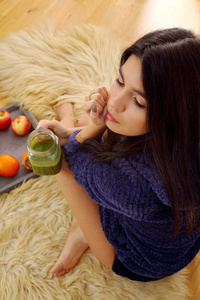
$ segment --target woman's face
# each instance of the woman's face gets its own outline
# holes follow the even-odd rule
[[[132,54],[127,60],[123,66],[119,70],[119,75],[117,79],[113,81],[111,85],[108,99],[106,120],[106,124],[108,128],[114,132],[122,135],[131,136],[136,136],[145,134],[147,131],[147,104],[144,92],[142,80],[141,75],[141,62],[139,58]]]

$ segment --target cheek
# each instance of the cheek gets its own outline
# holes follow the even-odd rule
[[[147,133],[148,129],[147,125],[146,114],[142,117],[144,118],[141,118],[140,124],[141,134],[143,134]]]
[[[140,132],[141,132],[141,134],[145,133],[147,128],[146,119],[146,113],[142,113],[141,111],[134,111],[133,113],[129,115],[130,116],[126,118],[127,124],[128,125],[129,123],[129,128],[132,128]]]

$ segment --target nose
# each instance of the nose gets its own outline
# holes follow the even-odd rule
[[[123,95],[120,94],[116,95],[113,97],[111,95],[108,101],[108,107],[110,107],[116,111],[119,112],[124,112],[126,108]]]

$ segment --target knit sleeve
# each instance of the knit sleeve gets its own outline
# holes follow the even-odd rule
[[[86,191],[91,198],[93,200],[104,208],[110,209],[127,216],[138,220],[145,219],[154,211],[162,208],[155,193],[149,184],[149,182],[135,169],[124,159],[118,159],[103,163],[96,161],[91,158],[91,153],[82,149],[81,144],[77,141],[75,137],[78,131],[75,131],[70,137],[68,142],[64,147],[65,158],[68,163],[69,169],[73,171],[75,179]]]

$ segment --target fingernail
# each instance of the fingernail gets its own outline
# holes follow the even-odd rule
[[[103,116],[105,117],[107,113],[107,108],[105,107],[103,111]]]
[[[92,104],[92,112],[96,112],[97,111],[97,107],[96,104]]]

